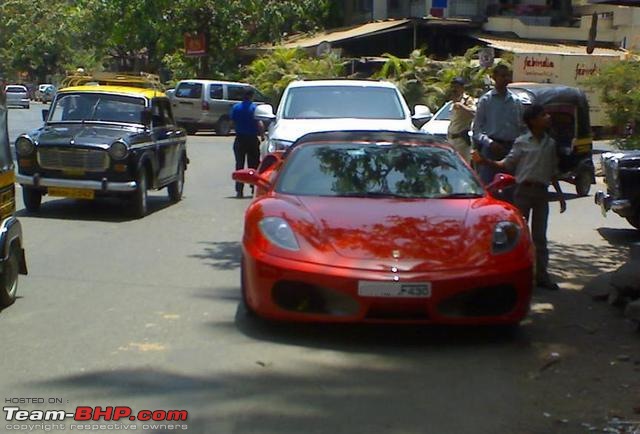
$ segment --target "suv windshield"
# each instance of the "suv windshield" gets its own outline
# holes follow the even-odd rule
[[[365,144],[345,143],[346,144],[305,145],[291,154],[284,169],[277,182],[276,191],[284,194],[326,196],[359,197],[443,198],[459,198],[480,197],[485,193],[469,169],[455,153],[450,150],[434,146],[414,146],[386,143],[369,143]]]
[[[396,89],[370,86],[316,86],[314,87],[298,87],[290,89],[284,105],[283,118],[288,119],[320,119],[343,118],[383,119],[405,119],[405,114]]]
[[[140,124],[142,121],[142,113],[145,107],[145,100],[142,98],[96,93],[78,93],[76,94],[67,94],[59,96],[54,106],[52,107],[49,122],[66,122],[89,121],[105,122],[132,123]]]

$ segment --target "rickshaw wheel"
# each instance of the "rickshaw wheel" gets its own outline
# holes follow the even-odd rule
[[[24,186],[22,187],[23,195],[23,201],[27,210],[30,212],[35,212],[39,211],[41,204],[42,196],[41,192],[29,187]]]
[[[6,307],[15,302],[18,285],[18,277],[20,265],[19,264],[19,256],[16,248],[12,246],[9,252],[9,256],[4,265],[4,271],[0,276],[0,307]]]
[[[576,192],[578,196],[583,197],[588,195],[591,187],[591,175],[586,171],[581,171],[576,177],[575,182]]]

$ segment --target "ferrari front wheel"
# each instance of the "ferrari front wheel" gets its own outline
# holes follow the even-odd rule
[[[242,303],[245,312],[248,317],[256,317],[256,312],[253,310],[248,301],[245,272],[246,272],[245,268],[245,261],[243,256],[241,260],[240,272],[241,276],[240,280],[241,288]]]

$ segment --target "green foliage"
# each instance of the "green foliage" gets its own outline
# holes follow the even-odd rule
[[[589,86],[599,91],[605,110],[613,125],[623,129],[628,125],[635,126],[633,134],[617,141],[617,145],[624,149],[640,149],[640,62],[637,58],[631,57],[625,60],[609,63],[603,66],[597,75],[593,76],[588,82]]]
[[[396,83],[404,95],[409,105],[425,104],[435,111],[447,101],[451,80],[456,77],[463,77],[467,82],[466,90],[469,94],[476,97],[480,96],[485,90],[485,81],[488,71],[473,61],[477,56],[480,47],[474,47],[466,52],[464,56],[457,56],[445,61],[435,61],[427,57],[422,50],[414,50],[408,59],[401,59],[388,53],[383,56],[388,59],[381,69],[374,77],[388,79]]]
[[[255,60],[246,68],[245,79],[253,84],[263,92],[276,106],[283,91],[290,82],[297,79],[327,79],[339,77],[344,74],[344,65],[338,56],[331,54],[318,58],[311,57],[302,49],[277,49],[272,52]]]

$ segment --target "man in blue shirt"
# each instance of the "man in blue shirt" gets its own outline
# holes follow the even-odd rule
[[[253,101],[254,93],[254,89],[247,89],[244,94],[243,101],[236,104],[232,107],[231,117],[235,124],[236,136],[233,147],[235,156],[236,170],[244,169],[246,159],[248,168],[258,168],[260,158],[258,134],[263,138],[264,132],[261,124],[254,116],[256,105]],[[243,183],[236,182],[235,186],[237,198],[242,198],[244,185]]]
[[[511,81],[511,72],[505,64],[499,64],[494,67],[492,76],[495,83],[495,88],[485,94],[478,100],[473,126],[473,136],[476,147],[482,156],[493,161],[501,160],[508,154],[516,138],[527,131],[522,121],[523,108],[519,98],[506,87]],[[494,167],[483,165],[478,170],[481,180],[487,184],[491,182],[496,172]]]

